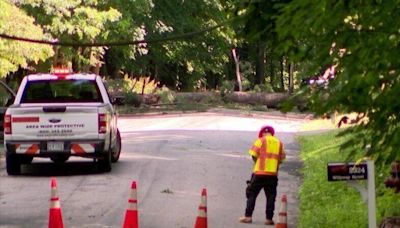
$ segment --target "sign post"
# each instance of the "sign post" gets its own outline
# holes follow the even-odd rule
[[[376,228],[376,210],[375,187],[375,173],[374,162],[371,160],[367,160],[367,162],[357,163],[352,162],[348,163],[328,163],[328,181],[347,181],[349,185],[355,187],[360,193],[365,202],[367,200],[368,210],[368,218],[369,228]],[[367,180],[367,189],[359,183],[358,184],[357,180]]]
[[[376,207],[375,188],[375,177],[374,173],[375,173],[374,161],[370,160],[367,160],[368,174],[368,183],[367,187],[368,193],[368,212],[369,224],[369,228],[376,228]]]

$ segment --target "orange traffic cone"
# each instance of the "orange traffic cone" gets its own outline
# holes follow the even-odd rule
[[[62,228],[64,227],[62,217],[60,205],[60,201],[57,192],[57,182],[55,178],[52,178],[51,181],[51,194],[50,205],[49,218],[49,222],[48,227],[51,228]]]
[[[129,203],[128,208],[126,211],[124,223],[123,228],[138,228],[138,220],[137,201],[137,196],[136,183],[137,182],[133,181],[131,187],[131,194],[129,199],[128,202]]]
[[[284,193],[284,195],[282,195],[281,204],[279,212],[278,220],[276,224],[275,228],[287,228],[287,197]]]
[[[194,228],[207,228],[207,195],[205,187],[202,191],[201,196],[201,201],[200,205],[198,209],[198,214]]]

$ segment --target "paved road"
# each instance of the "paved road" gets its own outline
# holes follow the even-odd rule
[[[114,164],[112,173],[98,173],[95,166],[86,160],[72,159],[60,167],[46,160],[35,159],[33,165],[23,166],[23,176],[7,176],[4,165],[4,158],[0,158],[0,227],[47,227],[51,176],[57,177],[65,227],[121,227],[129,195],[131,181],[137,181],[138,188],[139,214],[140,227],[151,228],[176,227],[180,228],[193,227],[197,214],[201,189],[206,187],[208,195],[207,202],[209,227],[247,227],[254,228],[263,227],[265,197],[262,193],[257,202],[253,224],[249,225],[237,223],[238,217],[243,214],[245,205],[245,180],[249,179],[252,163],[246,152],[257,135],[258,128],[264,124],[272,124],[277,128],[277,135],[284,142],[288,155],[287,162],[282,165],[278,190],[278,197],[284,193],[288,195],[288,213],[289,227],[295,227],[298,211],[298,188],[300,180],[298,171],[301,165],[298,158],[298,146],[294,137],[306,120],[271,117],[263,118],[224,115],[217,113],[143,117],[121,117],[119,123],[123,140],[123,149],[120,162]],[[276,206],[279,208],[279,198]]]

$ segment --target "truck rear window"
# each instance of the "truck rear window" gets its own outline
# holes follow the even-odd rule
[[[72,102],[70,103],[87,102],[91,103],[94,102],[103,102],[101,97],[100,92],[95,81],[91,80],[39,80],[37,81],[28,81],[20,102],[21,103],[55,103]]]

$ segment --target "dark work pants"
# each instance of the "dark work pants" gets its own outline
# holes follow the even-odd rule
[[[266,196],[266,218],[272,220],[274,213],[275,205],[275,201],[277,193],[277,189],[278,179],[276,176],[260,175],[253,175],[251,180],[246,190],[247,203],[246,206],[245,216],[250,217],[252,216],[256,202],[256,198],[261,190],[263,188]]]

